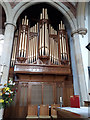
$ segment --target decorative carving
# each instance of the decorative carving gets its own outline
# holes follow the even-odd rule
[[[28,59],[27,58],[23,57],[17,57],[17,61],[20,63],[26,63],[24,62]]]

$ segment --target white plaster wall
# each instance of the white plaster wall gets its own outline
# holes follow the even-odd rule
[[[87,28],[87,34],[86,35],[82,37],[83,36],[79,35],[80,40],[80,44],[82,56],[83,64],[85,76],[86,86],[88,91],[88,49],[86,49],[86,47],[88,44],[88,7],[86,4],[86,8],[85,19],[85,28]]]

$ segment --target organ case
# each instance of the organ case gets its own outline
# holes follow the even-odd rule
[[[25,18],[21,20],[21,25],[20,23],[19,29],[15,35],[14,40],[12,54],[11,61],[11,65],[12,69],[14,66],[15,81],[18,82],[20,83],[18,84],[27,84],[28,86],[28,90],[30,87],[31,91],[27,91],[29,95],[30,94],[31,94],[32,89],[30,86],[34,85],[32,84],[39,85],[37,84],[42,84],[42,91],[43,91],[43,87],[45,84],[49,84],[52,86],[53,84],[53,103],[59,103],[58,97],[59,98],[60,97],[60,93],[58,92],[60,88],[62,88],[63,96],[63,104],[66,106],[70,105],[69,96],[74,94],[73,93],[72,73],[71,71],[69,47],[68,42],[67,32],[65,28],[65,26],[61,20],[60,23],[57,27],[59,29],[55,29],[51,23],[46,8],[43,8],[41,13],[40,14],[40,20],[36,22],[33,26],[30,24],[30,20],[26,15]],[[42,92],[42,105],[44,100],[43,95],[44,93]],[[29,100],[30,104],[32,103]],[[32,99],[30,96],[30,100]],[[21,91],[21,88],[17,88],[20,89]],[[64,100],[68,99],[67,100],[67,101]],[[69,86],[68,84],[69,82]]]

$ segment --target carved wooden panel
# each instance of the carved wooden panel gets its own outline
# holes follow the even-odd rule
[[[52,65],[48,66],[50,65],[36,65],[22,64],[16,64],[14,70],[15,73],[26,73],[30,74],[28,73],[37,74],[58,74],[62,75],[60,74],[64,75],[71,74],[71,71],[70,66],[66,65],[67,66],[61,65],[63,66]]]

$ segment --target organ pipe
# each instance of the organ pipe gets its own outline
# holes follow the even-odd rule
[[[35,62],[37,59],[37,49],[38,43],[37,45],[38,33],[38,23],[36,24],[32,27],[30,29],[30,33],[29,46],[29,50],[28,61],[31,63]]]
[[[68,47],[67,42],[67,34],[66,33],[64,24],[62,22],[61,20],[61,23],[59,25],[59,30],[58,35],[59,33],[59,38],[60,50],[58,50],[60,55],[60,59],[59,57],[60,61],[65,60],[69,61],[68,60],[68,56],[67,58],[68,54],[68,52],[67,45]]]
[[[18,29],[15,35],[13,46],[12,54],[11,61],[11,67],[13,67],[15,62],[16,55],[17,45],[17,41]]]
[[[39,36],[40,34],[39,39],[40,37],[39,42],[39,55],[42,56],[49,56],[49,38],[48,35],[49,35],[48,31],[49,33],[48,28],[48,21],[44,21],[47,20],[48,20],[47,9],[44,9],[43,7],[42,12],[40,15],[40,20],[41,20],[40,24],[40,28],[39,26],[40,30],[40,32]]]
[[[59,27],[59,29],[57,30],[50,24],[46,8],[43,8],[42,11],[42,13],[40,13],[40,19],[39,23],[35,23],[33,26],[29,26],[29,20],[28,20],[26,15],[24,19],[22,19],[22,22],[19,40],[19,57],[28,58],[28,63],[37,63],[35,62],[39,59],[49,59],[51,64],[61,65],[63,62],[61,61],[69,61],[69,54],[68,45],[67,34],[65,28],[65,26],[61,20],[60,24],[58,25]],[[15,56],[12,56],[12,59],[15,59]],[[16,49],[13,51],[16,52]],[[29,32],[28,30],[29,28]]]
[[[22,24],[20,33],[20,37],[19,48],[19,57],[26,57],[26,51],[27,45],[28,31],[26,28],[28,25],[28,20],[26,15],[24,20],[23,18],[22,20]],[[23,26],[24,26],[24,27],[23,28]]]

